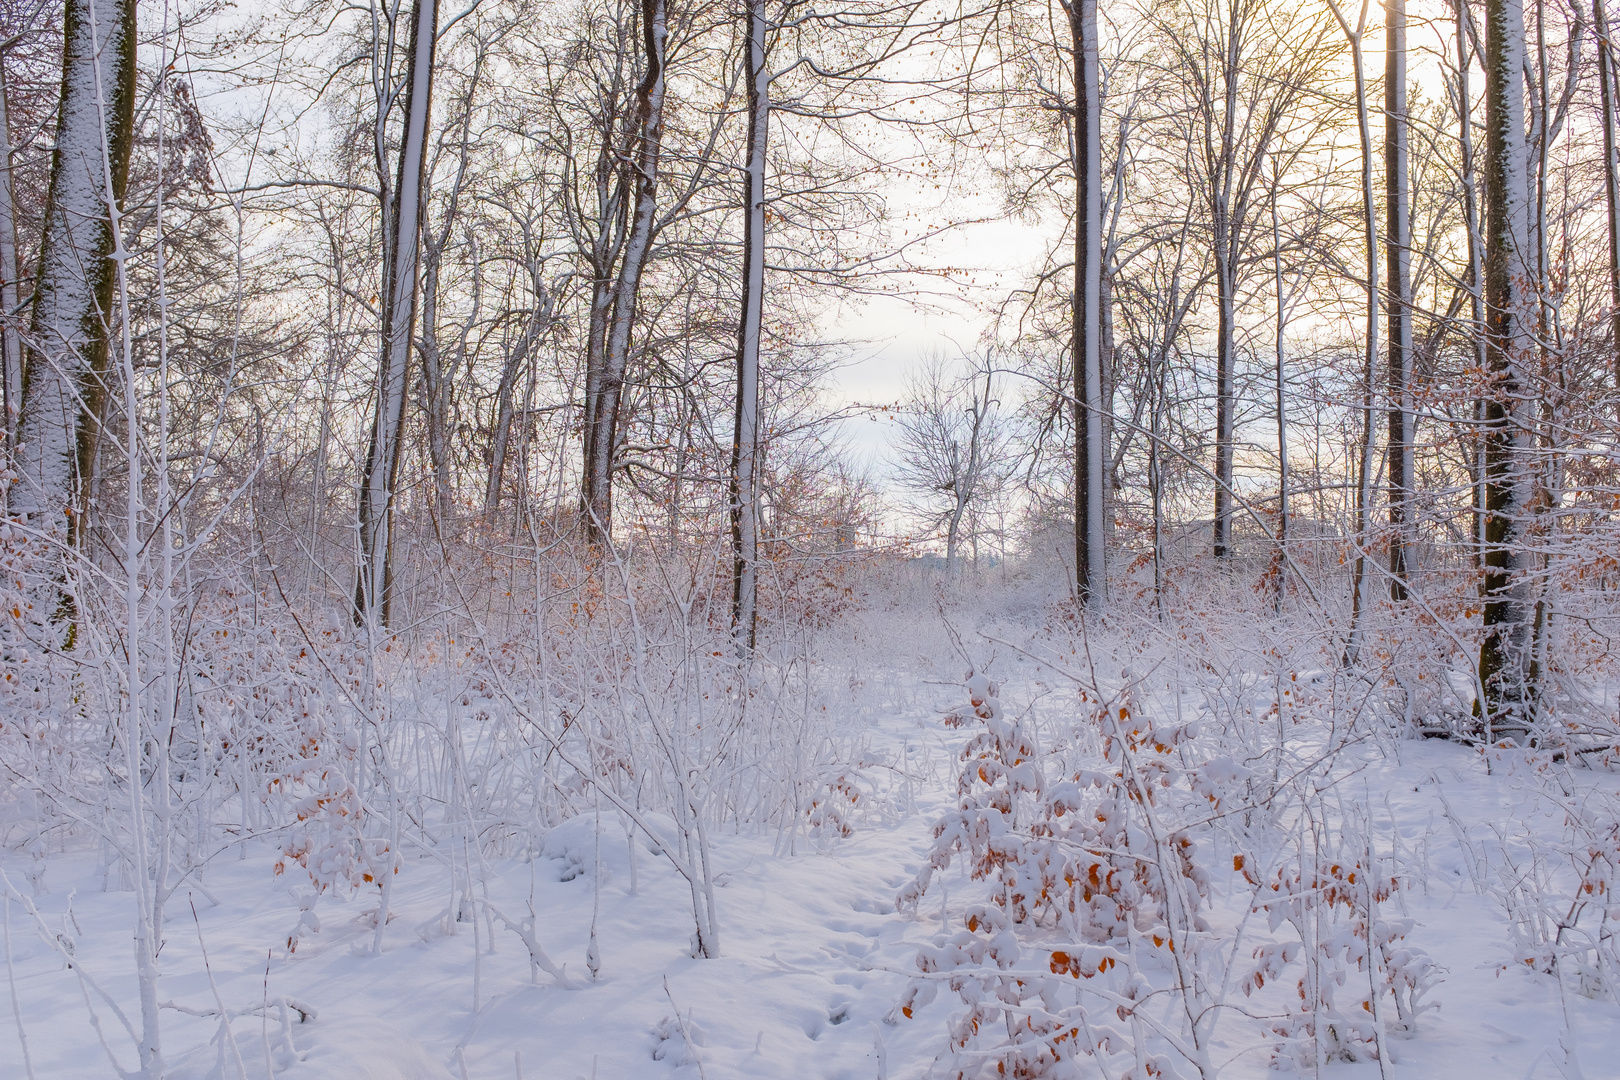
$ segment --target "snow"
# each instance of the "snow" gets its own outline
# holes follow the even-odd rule
[[[267,1007],[233,1021],[234,1051],[214,1018],[165,1011],[164,1047],[175,1080],[248,1077],[323,1078],[706,1077],[900,1078],[940,1075],[948,1019],[961,1003],[946,989],[910,1019],[892,1017],[921,949],[986,891],[955,865],[936,876],[914,916],[896,911],[895,895],[926,863],[935,819],[956,805],[954,755],[967,736],[940,719],[965,698],[956,674],[867,670],[868,681],[889,683],[846,720],[865,739],[865,769],[846,838],[784,840],[748,830],[712,834],[723,953],[717,960],[694,959],[690,889],[645,834],[627,834],[616,814],[579,814],[535,839],[534,853],[489,862],[488,905],[514,919],[535,912],[539,941],[567,981],[532,972],[518,936],[453,902],[438,853],[407,849],[380,955],[372,953],[374,896],[322,897],[319,924],[289,955],[285,939],[300,919],[299,893],[271,871],[278,851],[261,840],[227,847],[168,909],[161,997],[197,1011]],[[1571,804],[1615,797],[1618,777],[1499,752],[1494,759],[1448,741],[1354,742],[1337,765],[1341,797],[1367,811],[1374,845],[1395,855],[1411,879],[1384,908],[1415,923],[1408,940],[1435,959],[1443,979],[1415,1037],[1391,1039],[1389,1077],[1620,1076],[1620,1013],[1610,995],[1541,973],[1518,959],[1493,868],[1505,854],[1556,850]],[[103,890],[93,852],[50,853],[43,876],[27,853],[6,852],[0,865],[24,895],[35,872],[40,917],[128,1013],[137,996],[129,955],[132,893]],[[16,901],[9,909],[14,983],[36,1078],[109,1075],[79,984]],[[1223,1020],[1212,1054],[1222,1077],[1262,1077],[1272,1069],[1263,1024],[1234,1014]],[[1032,662],[1003,661],[997,674],[1004,711],[1030,708],[1048,674]],[[1209,916],[1220,934],[1240,922],[1250,894],[1236,878],[1217,882]],[[26,1076],[10,1008],[0,1016],[0,1079]],[[129,1043],[91,991],[102,1028],[124,1069],[134,1062]],[[1348,1079],[1381,1075],[1378,1062],[1332,1063],[1325,1072]],[[597,890],[600,977],[592,979],[585,960]],[[1231,782],[1242,769],[1221,757],[1209,782]],[[306,1023],[276,1004],[285,996],[315,1013]],[[649,822],[675,842],[676,822],[654,816]]]

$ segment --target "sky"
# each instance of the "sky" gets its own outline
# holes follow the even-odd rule
[[[993,207],[953,200],[944,208],[955,217],[982,216],[993,219],[965,225],[919,246],[913,261],[921,266],[963,268],[961,284],[942,291],[940,279],[921,273],[907,276],[895,294],[876,297],[841,311],[834,325],[835,337],[854,343],[851,360],[837,372],[827,398],[833,407],[895,403],[904,396],[908,377],[929,357],[940,352],[952,357],[976,349],[993,320],[995,306],[1024,285],[1046,259],[1056,237],[1044,224],[994,218]],[[842,430],[852,458],[869,467],[880,484],[890,477],[895,464],[891,452],[892,420],[878,413],[845,422]],[[913,192],[900,189],[891,194],[891,204],[900,207],[925,201],[920,190]]]

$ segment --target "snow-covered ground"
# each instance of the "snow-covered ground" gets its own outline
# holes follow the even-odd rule
[[[848,720],[865,741],[845,838],[731,830],[712,835],[720,958],[694,959],[690,890],[646,836],[628,834],[614,813],[576,815],[536,841],[538,856],[490,860],[479,871],[480,904],[463,913],[444,868],[453,853],[407,850],[378,953],[371,919],[376,893],[323,896],[292,954],[286,944],[301,915],[294,891],[272,871],[280,849],[260,840],[226,848],[168,909],[160,997],[193,1012],[252,1010],[224,1029],[216,1017],[168,1009],[163,1048],[174,1080],[279,1076],[288,1080],[560,1078],[779,1077],[855,1080],[949,1075],[947,1023],[963,1002],[947,991],[906,1019],[895,1008],[915,972],[918,949],[960,926],[963,908],[986,897],[988,886],[965,877],[962,858],[936,877],[914,913],[897,911],[895,897],[929,858],[935,820],[958,804],[956,755],[968,734],[940,721],[964,696],[958,686],[912,680],[904,705],[869,707]],[[1550,895],[1560,886],[1558,858],[1571,805],[1607,806],[1620,786],[1614,773],[1506,753],[1494,759],[1445,741],[1350,742],[1334,767],[1339,797],[1366,814],[1373,844],[1396,862],[1406,881],[1382,909],[1415,922],[1406,940],[1436,961],[1441,980],[1414,1036],[1390,1037],[1388,1061],[1331,1062],[1323,1071],[1341,1077],[1620,1077],[1620,1016],[1612,987],[1566,974],[1562,980],[1522,961],[1503,900],[1505,883],[1539,875]],[[135,1067],[133,1043],[102,991],[138,1026],[130,891],[104,891],[93,854],[70,851],[36,860],[8,851],[0,866],[94,985],[83,984],[17,901],[9,905],[9,1007],[0,1011],[0,1080],[28,1077],[16,1018],[19,1014],[34,1078],[113,1076],[107,1050],[124,1070]],[[1209,1047],[1216,1074],[1236,1079],[1274,1070],[1268,1006],[1232,993]],[[1240,924],[1254,894],[1235,873],[1214,879],[1208,911],[1219,935]],[[1006,699],[1036,703],[1040,668],[1018,661],[1000,671]],[[536,940],[561,975],[532,970],[524,943],[493,912],[520,924],[533,912]],[[1247,931],[1255,942],[1272,939],[1258,917]],[[595,912],[597,974],[588,969]],[[1104,1075],[1086,1058],[1081,1075]]]

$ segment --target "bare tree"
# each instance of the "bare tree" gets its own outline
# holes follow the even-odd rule
[[[472,54],[453,118],[441,130],[433,158],[450,157],[452,168],[439,209],[437,227],[427,232],[422,244],[420,353],[422,360],[422,393],[429,459],[434,475],[435,516],[440,529],[444,529],[453,513],[454,500],[450,437],[457,373],[467,365],[470,336],[482,313],[483,264],[479,256],[477,231],[470,226],[463,211],[471,186],[470,170],[474,168],[475,121],[481,117],[478,98],[494,45],[511,26],[508,21],[482,33],[470,33]],[[468,254],[464,260],[470,280],[465,315],[452,330],[456,343],[448,349],[441,340],[441,294],[451,265],[450,246],[459,228]],[[436,161],[428,162],[425,175],[432,176]],[[424,192],[424,219],[428,211]]]
[[[1616,384],[1620,386],[1620,163],[1616,160],[1617,149],[1615,122],[1616,66],[1614,49],[1610,37],[1604,0],[1593,0],[1600,93],[1601,123],[1603,135],[1605,194],[1607,214],[1609,269],[1612,310],[1611,317],[1612,341],[1616,352],[1615,369]]]
[[[0,429],[8,449],[13,444],[23,396],[24,356],[22,325],[24,312],[23,287],[26,260],[22,257],[20,223],[22,204],[37,202],[30,197],[28,177],[18,175],[17,161],[44,132],[31,120],[29,105],[37,106],[60,90],[59,79],[43,94],[28,85],[30,72],[40,73],[48,66],[60,75],[60,50],[50,30],[52,21],[61,15],[61,6],[53,0],[14,0],[0,8],[0,120]],[[13,132],[19,130],[25,135],[22,146],[13,142]],[[14,105],[23,106],[20,114]]]
[[[0,49],[0,321],[0,382],[0,404],[3,408],[0,424],[9,446],[10,437],[14,434],[22,397],[22,342],[13,318],[19,303],[16,219],[12,175],[12,149],[4,49]]]
[[[954,376],[944,358],[934,357],[911,382],[897,418],[898,486],[908,494],[907,507],[931,528],[944,530],[947,571],[957,572],[965,522],[994,496],[1009,473],[1011,442],[994,395],[994,368],[988,357],[974,360],[968,373]]]
[[[388,205],[382,311],[383,343],[368,452],[359,498],[360,567],[354,597],[354,615],[358,624],[373,618],[388,626],[393,598],[391,557],[393,516],[404,437],[404,425],[417,302],[421,226],[425,204],[426,147],[431,106],[432,75],[437,34],[437,0],[416,0],[410,18],[410,40],[402,86],[394,82],[392,53],[397,37],[395,23],[388,23],[385,39],[376,41],[374,85],[378,100],[374,142],[380,180],[387,181],[387,129],[396,96],[403,89],[403,133],[398,150],[397,176]]]
[[[733,545],[732,631],[740,654],[749,655],[755,646],[758,545],[758,474],[760,352],[766,259],[765,177],[771,104],[765,0],[745,0],[746,30],[747,129],[743,189],[744,228],[741,307],[738,334],[735,418],[729,497]]]
[[[1385,247],[1389,282],[1388,305],[1388,356],[1389,392],[1388,435],[1391,598],[1398,601],[1406,598],[1411,526],[1411,501],[1415,489],[1412,296],[1411,265],[1412,236],[1409,193],[1409,145],[1406,64],[1407,38],[1405,0],[1388,0],[1386,7],[1385,135],[1386,223]]]
[[[663,139],[669,11],[667,0],[641,0],[642,77],[635,94],[633,136],[623,152],[630,181],[630,221],[605,317],[600,363],[587,367],[583,506],[586,536],[596,543],[611,544],[612,485],[620,412],[642,277],[651,253],[658,210],[659,174]]]
[[[1194,150],[1190,158],[1193,192],[1204,204],[1204,222],[1209,230],[1217,310],[1213,555],[1222,560],[1231,554],[1238,391],[1238,300],[1244,278],[1270,233],[1261,215],[1266,189],[1264,160],[1277,143],[1306,142],[1300,129],[1321,126],[1326,120],[1316,105],[1330,58],[1325,15],[1304,5],[1279,5],[1267,0],[1202,0],[1160,23],[1161,36],[1171,50],[1174,77],[1184,81],[1187,107],[1180,115],[1181,135]]]
[[[1356,549],[1352,585],[1352,616],[1344,657],[1346,664],[1356,663],[1360,647],[1366,596],[1368,534],[1373,494],[1372,482],[1373,452],[1376,436],[1374,417],[1375,372],[1379,350],[1378,336],[1381,295],[1379,280],[1379,250],[1373,175],[1373,151],[1362,41],[1367,27],[1370,0],[1363,0],[1357,21],[1353,26],[1336,0],[1327,1],[1349,44],[1354,72],[1355,104],[1361,155],[1360,186],[1364,248],[1366,257],[1365,300],[1366,327],[1363,353],[1362,424],[1356,467],[1355,538]]]
[[[1462,190],[1468,261],[1464,280],[1468,297],[1470,318],[1468,340],[1471,346],[1471,359],[1482,373],[1486,368],[1483,264],[1484,246],[1478,203],[1477,158],[1473,138],[1473,102],[1470,89],[1473,23],[1467,0],[1454,0],[1457,64],[1454,92],[1458,123],[1459,177]],[[1470,484],[1473,513],[1471,535],[1474,563],[1479,566],[1484,550],[1485,495],[1483,457],[1483,428],[1484,402],[1482,397],[1474,399],[1471,435],[1472,450]]]

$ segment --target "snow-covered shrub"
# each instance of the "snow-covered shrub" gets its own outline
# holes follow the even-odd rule
[[[1373,854],[1364,831],[1342,827],[1331,835],[1313,824],[1298,850],[1262,881],[1242,853],[1234,857],[1234,865],[1256,889],[1255,912],[1263,913],[1273,934],[1287,923],[1300,940],[1262,945],[1254,951],[1255,965],[1242,987],[1246,995],[1282,979],[1296,957],[1300,961],[1293,998],[1271,1028],[1278,1037],[1277,1058],[1301,1069],[1314,1069],[1331,1060],[1353,1061],[1381,1056],[1387,1036],[1414,1034],[1420,1014],[1439,1006],[1428,997],[1440,981],[1437,967],[1427,953],[1406,940],[1414,928],[1413,920],[1387,912],[1383,906],[1401,886],[1400,878]]]
[[[1507,822],[1488,822],[1489,840],[1472,841],[1459,827],[1458,838],[1485,879],[1477,883],[1498,902],[1507,921],[1509,957],[1501,969],[1522,965],[1535,972],[1565,980],[1576,994],[1620,1001],[1620,825],[1620,803],[1603,792],[1583,793],[1558,776],[1553,762],[1532,760],[1518,763],[1524,789],[1534,797],[1539,829]]]
[[[930,862],[896,898],[899,907],[915,911],[935,874],[961,855],[970,878],[989,882],[986,899],[965,909],[961,930],[942,935],[917,957],[919,971],[896,1010],[903,1017],[931,1001],[942,981],[968,1006],[950,1021],[951,1062],[958,1076],[1077,1077],[1081,1059],[1096,1056],[1110,1075],[1137,1078],[1180,1075],[1171,1056],[1197,1062],[1205,1056],[1197,1023],[1187,1037],[1157,1017],[1149,1001],[1156,980],[1169,976],[1179,993],[1193,993],[1188,969],[1210,930],[1201,914],[1211,883],[1187,824],[1221,801],[1240,769],[1221,759],[1197,760],[1197,724],[1157,721],[1128,671],[1119,693],[1105,696],[1093,686],[1081,693],[1080,737],[1098,751],[1084,767],[1063,767],[1064,754],[1040,753],[1024,721],[1007,718],[987,677],[971,671],[966,680],[971,709],[951,714],[946,723],[978,726],[962,750],[958,808],[937,823]]]
[[[810,838],[824,844],[832,840],[851,836],[854,832],[854,819],[856,812],[872,805],[871,784],[864,772],[869,763],[859,758],[853,762],[830,771],[831,775],[817,786],[805,810],[806,829]]]

